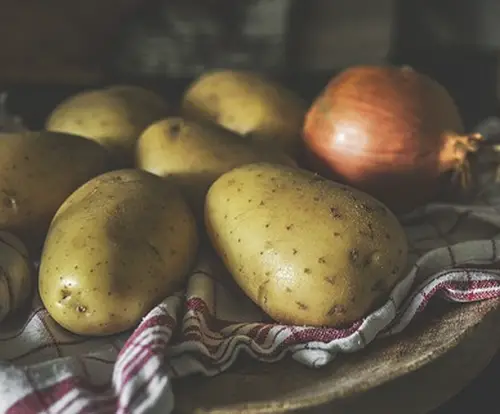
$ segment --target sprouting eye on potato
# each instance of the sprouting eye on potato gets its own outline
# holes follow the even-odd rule
[[[106,173],[91,180],[75,191],[58,210],[51,224],[42,253],[39,275],[39,293],[45,307],[54,320],[71,332],[84,335],[106,335],[120,332],[133,328],[148,311],[162,300],[182,287],[197,254],[198,242],[197,229],[193,215],[175,186],[150,173],[137,170],[119,170]]]
[[[33,266],[30,260],[25,246],[16,236],[4,231],[0,231],[0,322],[21,308],[26,302],[34,290]]]
[[[221,176],[211,187],[207,195],[205,207],[206,227],[213,245],[237,283],[250,298],[275,320],[286,324],[321,326],[341,326],[358,320],[381,304],[406,270],[407,244],[405,233],[395,216],[381,203],[365,193],[297,168],[265,163],[242,165]]]
[[[247,71],[223,70],[216,70],[202,75],[192,83],[185,93],[182,103],[182,114],[186,117],[211,121],[225,128],[248,138],[277,147],[293,157],[299,157],[302,147],[301,134],[303,121],[307,107],[303,101],[291,91],[262,75]]]

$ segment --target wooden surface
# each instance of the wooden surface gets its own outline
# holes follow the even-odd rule
[[[497,353],[491,362],[468,386],[446,403],[428,414],[446,414],[469,413],[486,413],[498,404],[498,379],[500,375],[500,353]]]
[[[486,366],[497,351],[500,343],[500,300],[461,305],[451,305],[442,301],[436,302],[404,332],[398,336],[377,341],[360,353],[340,357],[330,365],[320,370],[311,370],[289,360],[270,365],[258,364],[248,360],[241,360],[234,369],[213,378],[189,378],[178,381],[174,386],[178,413],[279,413],[288,412],[311,413],[334,413],[351,414],[368,411],[372,414],[387,413],[424,414],[442,404],[462,389]]]

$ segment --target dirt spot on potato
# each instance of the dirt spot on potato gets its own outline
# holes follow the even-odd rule
[[[333,276],[328,276],[323,279],[328,283],[332,285],[335,285],[336,283],[335,277]]]
[[[67,289],[61,289],[60,293],[61,299],[61,301],[63,301],[67,299],[71,296],[71,291]]]
[[[209,93],[206,98],[208,103],[213,107],[219,104],[219,99],[218,95],[214,93]]]
[[[352,264],[357,264],[358,260],[360,256],[359,250],[357,249],[351,249],[349,252],[349,259]]]
[[[309,307],[305,304],[301,302],[297,301],[295,302],[297,306],[300,310],[308,310]]]
[[[362,203],[360,206],[362,210],[363,210],[368,213],[372,213],[372,212],[376,211],[376,208],[366,203]]]
[[[372,223],[367,223],[367,229],[361,229],[359,232],[359,234],[369,239],[370,240],[374,240],[375,236],[375,234]]]
[[[268,279],[265,281],[259,286],[257,294],[258,302],[266,306],[268,299],[267,285],[271,281]]]
[[[168,133],[171,139],[178,139],[182,129],[182,125],[181,122],[173,122],[169,125],[168,129]]]
[[[365,257],[363,261],[363,267],[365,268],[369,267],[372,263],[372,257],[373,256],[369,255]]]
[[[87,311],[87,307],[86,307],[83,305],[78,305],[76,308],[77,312],[81,313],[85,313]]]
[[[327,316],[331,316],[337,314],[345,314],[347,311],[346,307],[344,305],[336,304],[335,303],[330,309],[327,314]]]
[[[342,217],[342,215],[337,207],[330,207],[330,214],[332,218],[337,219],[341,219]]]

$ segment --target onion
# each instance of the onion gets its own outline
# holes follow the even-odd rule
[[[348,69],[333,78],[313,104],[306,115],[303,136],[308,154],[308,161],[311,168],[328,177],[353,186],[373,195],[395,212],[406,212],[426,202],[437,194],[443,173],[451,172],[458,178],[463,187],[470,187],[470,171],[467,159],[469,153],[476,151],[482,138],[481,134],[464,134],[464,128],[457,106],[444,87],[434,80],[408,67],[374,66],[360,66]]]

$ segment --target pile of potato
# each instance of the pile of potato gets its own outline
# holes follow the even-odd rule
[[[301,130],[307,107],[296,95],[266,78],[253,73],[222,70],[202,75],[188,89],[175,113],[172,105],[154,92],[137,86],[121,85],[79,93],[60,103],[47,118],[45,130],[2,135],[0,144],[0,319],[22,307],[36,283],[43,303],[55,321],[71,332],[84,335],[109,335],[133,328],[153,306],[184,286],[203,243],[211,243],[237,284],[258,305],[278,322],[318,326],[339,326],[355,321],[382,303],[405,271],[407,251],[405,235],[396,217],[380,202],[364,193],[321,177],[297,166],[302,152]],[[39,258],[41,264],[36,278],[32,263]]]

